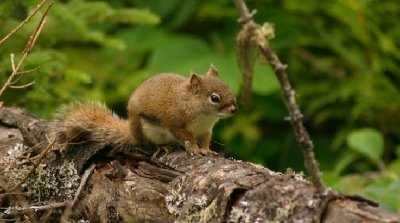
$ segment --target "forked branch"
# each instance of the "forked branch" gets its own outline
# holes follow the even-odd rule
[[[15,60],[14,54],[11,54],[10,57],[12,69],[12,73],[7,80],[0,90],[0,97],[2,96],[6,89],[10,88],[16,88],[18,89],[27,87],[35,83],[33,82],[23,85],[15,85],[21,77],[21,76],[26,74],[31,71],[25,71],[20,72],[19,70],[35,44],[37,39],[41,32],[43,28],[46,21],[46,16],[54,3],[50,3],[47,7],[39,22],[25,47],[21,57],[16,65]],[[43,7],[47,0],[43,0],[31,14],[18,26],[5,37],[0,41],[0,45],[14,34],[24,25],[36,14],[39,9]],[[1,108],[1,101],[0,106]]]

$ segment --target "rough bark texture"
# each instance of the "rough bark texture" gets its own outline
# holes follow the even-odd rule
[[[104,145],[100,146],[94,142],[69,147],[67,152],[59,151],[60,145],[56,145],[43,162],[47,165],[40,165],[28,179],[29,184],[22,184],[20,190],[23,194],[16,195],[8,190],[24,177],[10,179],[10,176],[24,176],[15,172],[27,170],[21,166],[30,166],[30,162],[24,162],[22,157],[13,157],[17,160],[10,166],[10,151],[16,150],[16,144],[21,143],[30,144],[34,137],[43,146],[36,146],[43,150],[50,143],[45,136],[48,125],[46,121],[33,118],[19,109],[9,108],[1,108],[0,113],[0,195],[1,208],[0,219],[13,219],[18,222],[23,214],[31,217],[36,214],[37,219],[57,221],[64,212],[64,219],[86,219],[92,222],[321,222],[399,222],[398,218],[379,209],[370,202],[340,195],[328,197],[317,194],[312,185],[300,175],[289,170],[285,173],[277,173],[258,165],[230,159],[188,155],[183,151],[178,151],[152,159],[140,148],[129,148],[129,157],[126,150],[119,152]],[[70,202],[35,212],[30,211],[33,205],[37,206],[72,200],[78,187],[78,178],[92,162],[96,163],[95,170],[89,179],[75,206],[71,207]],[[36,187],[47,187],[38,195],[31,191],[42,190]],[[22,133],[24,128],[29,132]],[[21,150],[29,150],[28,146]],[[19,121],[22,125],[16,127]]]

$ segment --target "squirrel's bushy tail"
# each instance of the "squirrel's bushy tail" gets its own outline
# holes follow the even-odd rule
[[[122,146],[131,144],[132,137],[130,136],[129,121],[120,118],[103,104],[95,102],[73,102],[73,103],[65,105],[59,108],[58,112],[56,113],[55,120],[53,123],[53,132],[58,139],[66,143],[75,143],[89,141],[106,145]]]

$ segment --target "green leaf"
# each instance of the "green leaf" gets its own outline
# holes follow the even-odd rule
[[[375,129],[369,128],[362,128],[364,129],[359,129],[351,132],[347,137],[347,143],[350,148],[354,150],[367,157],[375,162],[378,162],[383,153],[384,143],[383,137],[381,133]]]
[[[77,80],[83,83],[87,83],[85,84],[91,83],[91,76],[89,75],[85,72],[80,70],[68,69],[67,69],[65,74],[67,78],[68,79],[72,79]]]
[[[205,41],[198,38],[187,36],[180,36],[172,38],[168,38],[161,43],[151,56],[149,60],[149,67],[150,72],[154,73],[169,72],[173,72],[185,74],[185,73],[189,74],[190,70],[177,70],[181,66],[187,68],[187,64],[190,64],[190,61],[194,60],[199,57],[203,55],[209,55],[210,52],[212,52],[210,48]],[[173,61],[174,63],[170,62]]]
[[[364,195],[368,198],[375,200],[380,203],[381,207],[386,210],[394,213],[399,212],[400,202],[400,179],[392,179],[388,177],[383,177],[376,180],[365,188],[365,193]]]
[[[135,0],[135,6],[139,8],[145,8],[150,10],[154,13],[161,17],[164,24],[162,25],[172,28],[176,28],[188,21],[190,17],[196,14],[201,1],[197,0],[188,1],[174,0],[165,1],[163,0],[155,0],[151,1],[145,0]]]
[[[156,25],[160,23],[160,19],[158,16],[147,9],[118,9],[120,10],[115,10],[115,12],[107,18],[111,21],[124,23],[128,24],[133,23],[141,24]]]
[[[395,160],[388,165],[388,170],[394,173],[395,174],[397,174],[400,178],[400,159],[396,159],[398,160]]]

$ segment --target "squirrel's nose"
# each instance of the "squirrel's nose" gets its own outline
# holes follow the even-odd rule
[[[236,105],[233,105],[230,107],[230,111],[233,115],[237,110],[237,106]]]

